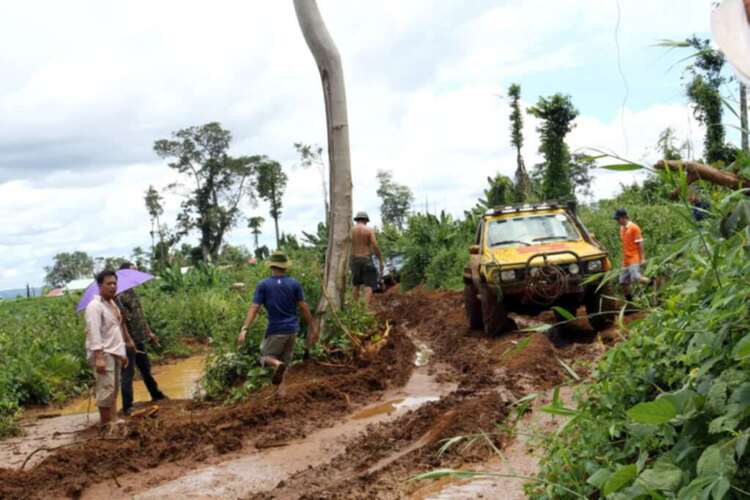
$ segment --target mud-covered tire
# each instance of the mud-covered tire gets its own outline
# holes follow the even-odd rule
[[[485,334],[489,336],[497,336],[504,332],[508,326],[507,315],[505,307],[502,298],[497,296],[495,292],[484,285],[480,290],[483,323]]]
[[[607,297],[611,296],[611,291],[609,287],[602,287],[599,291],[591,290],[586,294],[586,302],[585,304],[589,323],[593,329],[597,332],[605,330],[611,326],[614,322],[617,312],[616,306],[613,300]]]
[[[464,287],[464,302],[465,312],[471,329],[476,330],[483,328],[482,307],[481,303],[478,297],[478,293],[473,284],[466,283]]]

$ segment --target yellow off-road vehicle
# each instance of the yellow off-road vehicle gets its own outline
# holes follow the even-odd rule
[[[510,312],[535,315],[551,308],[560,320],[574,316],[581,305],[585,305],[591,326],[598,332],[613,323],[615,309],[608,286],[601,286],[600,278],[592,277],[610,269],[611,265],[607,252],[586,229],[577,216],[575,204],[562,206],[554,202],[511,206],[488,210],[479,221],[474,244],[470,248],[470,258],[464,272],[466,314],[473,329],[484,329],[487,335],[496,335],[515,328],[515,323],[506,315]]]

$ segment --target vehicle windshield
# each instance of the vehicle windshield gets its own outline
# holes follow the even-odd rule
[[[547,215],[518,217],[492,221],[489,223],[487,243],[490,247],[528,245],[539,244],[549,241],[578,241],[580,237],[572,221],[564,214],[551,214]]]

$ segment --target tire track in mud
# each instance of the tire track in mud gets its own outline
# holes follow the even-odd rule
[[[422,486],[407,480],[417,474],[440,468],[454,468],[485,462],[494,455],[493,448],[503,449],[511,437],[496,431],[511,411],[513,402],[533,391],[548,389],[561,383],[566,375],[557,357],[569,362],[595,359],[605,348],[584,322],[577,322],[565,331],[554,330],[553,337],[561,347],[557,349],[546,335],[514,332],[495,339],[486,338],[479,332],[467,331],[460,293],[417,289],[407,294],[389,294],[379,300],[379,315],[407,330],[416,341],[427,345],[434,353],[433,362],[444,363],[451,368],[439,376],[457,384],[456,390],[437,401],[428,403],[395,420],[375,425],[351,442],[345,450],[328,463],[298,473],[271,490],[248,496],[253,499],[287,499],[404,498]],[[439,454],[443,440],[462,435],[476,435],[473,446],[454,446]],[[518,318],[518,323],[536,323],[540,319]]]

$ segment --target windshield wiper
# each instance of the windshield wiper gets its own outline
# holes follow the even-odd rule
[[[531,244],[527,242],[519,240],[503,240],[505,241],[496,242],[491,245],[492,247],[511,243],[520,243],[526,246],[530,246]]]
[[[546,237],[535,238],[531,241],[537,242],[538,241],[545,241],[559,239],[563,239],[567,240],[569,238],[566,236],[548,236]]]

